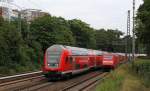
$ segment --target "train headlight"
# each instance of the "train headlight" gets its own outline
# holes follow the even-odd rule
[[[48,66],[51,67],[58,67],[60,65],[57,63],[49,63]]]

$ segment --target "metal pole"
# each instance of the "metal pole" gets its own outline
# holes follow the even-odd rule
[[[126,54],[128,58],[128,61],[130,61],[130,44],[129,40],[130,36],[130,10],[128,10],[127,23],[127,32],[126,45]]]
[[[131,48],[130,41],[131,35],[130,34],[131,30],[130,32],[130,25],[131,27],[130,22],[130,10],[127,12],[129,13],[128,22],[128,37],[129,35],[128,40],[128,49],[129,57],[129,61],[131,61],[131,57],[130,55],[131,51],[130,53]]]
[[[22,26],[21,21],[21,11],[18,11],[18,30],[21,35],[22,29],[21,24]]]
[[[27,39],[31,38],[30,37],[30,26],[31,22],[29,21],[27,21]]]
[[[8,3],[12,5],[13,5],[20,9],[20,12],[18,9],[18,30],[20,33],[21,35],[22,31],[22,21],[21,23],[22,12],[23,8],[19,6],[18,5],[11,2]]]
[[[125,48],[126,53],[126,57],[128,57],[128,38],[127,40],[128,36],[128,14],[127,16],[127,29],[126,42],[126,48],[125,46],[126,50]],[[127,60],[128,60],[128,59],[127,58]]]
[[[132,45],[132,59],[134,62],[135,58],[135,54],[134,56],[135,52],[135,0],[133,0],[133,31],[131,32],[133,32]]]

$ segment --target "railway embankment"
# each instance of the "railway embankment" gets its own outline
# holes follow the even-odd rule
[[[124,64],[119,67],[115,70],[110,73],[108,77],[96,86],[96,91],[150,91],[150,82],[149,84],[150,80],[150,59],[136,59],[132,65],[132,63]]]

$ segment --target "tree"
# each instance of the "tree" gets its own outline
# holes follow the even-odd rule
[[[146,50],[148,55],[150,56],[150,35],[149,37],[150,33],[150,22],[149,24],[150,20],[150,0],[144,0],[143,6],[142,4],[138,10],[137,19],[136,34],[138,38],[139,41],[144,44],[147,50]]]
[[[110,37],[107,37],[107,31],[104,29],[99,29],[101,30],[96,30],[95,33],[96,43],[97,49],[107,50],[105,49],[108,48],[108,42],[109,44],[108,38]]]
[[[17,18],[15,19],[12,21],[11,20],[11,25],[14,25],[19,32],[21,33],[22,37],[25,41],[28,40],[27,38],[29,34],[30,31],[28,29],[28,24],[26,20],[25,19],[21,19],[21,20]],[[20,29],[21,27],[21,31]],[[19,25],[19,23],[20,23],[20,24]]]
[[[36,69],[41,65],[36,62],[38,62],[37,60],[38,56],[36,51],[38,50],[38,45],[37,43],[33,45],[31,43],[32,47],[27,44],[30,44],[25,41],[24,40],[21,34],[18,30],[18,29],[15,24],[11,22],[9,23],[8,21],[4,21],[3,18],[0,18],[0,74],[4,74],[2,73],[9,74],[18,72],[29,71]]]
[[[43,51],[45,51],[45,49],[46,49],[50,46],[54,44],[72,45],[74,45],[74,40],[72,36],[72,32],[70,30],[68,22],[63,18],[61,17],[45,16],[43,17],[41,17],[35,20],[31,23],[31,35],[33,36],[32,39],[40,43],[42,46]]]
[[[95,48],[96,47],[96,43],[94,33],[94,29],[89,26],[90,25],[80,20],[74,19],[73,20],[69,20],[70,27],[73,34],[73,38],[74,37],[76,42],[75,45],[76,46],[86,48]]]
[[[124,52],[124,48],[125,50],[124,46],[126,45],[120,43],[123,43],[123,40],[119,37],[124,34],[120,31],[118,30],[107,29],[109,30],[101,29],[96,31],[95,32],[96,41],[97,49],[101,49],[105,51],[118,52]]]
[[[116,29],[117,30],[108,29],[107,31],[107,35],[109,43],[108,45],[109,47],[108,46],[108,51],[117,52],[124,52],[125,48],[125,43],[120,37],[124,34],[122,32]]]

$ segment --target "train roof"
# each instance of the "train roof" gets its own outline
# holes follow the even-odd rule
[[[89,49],[84,48],[74,47],[62,45],[56,45],[58,44],[50,46],[47,50],[53,49],[56,50],[68,49],[69,50],[75,55],[88,55],[93,54],[100,55],[104,53],[101,51]]]

